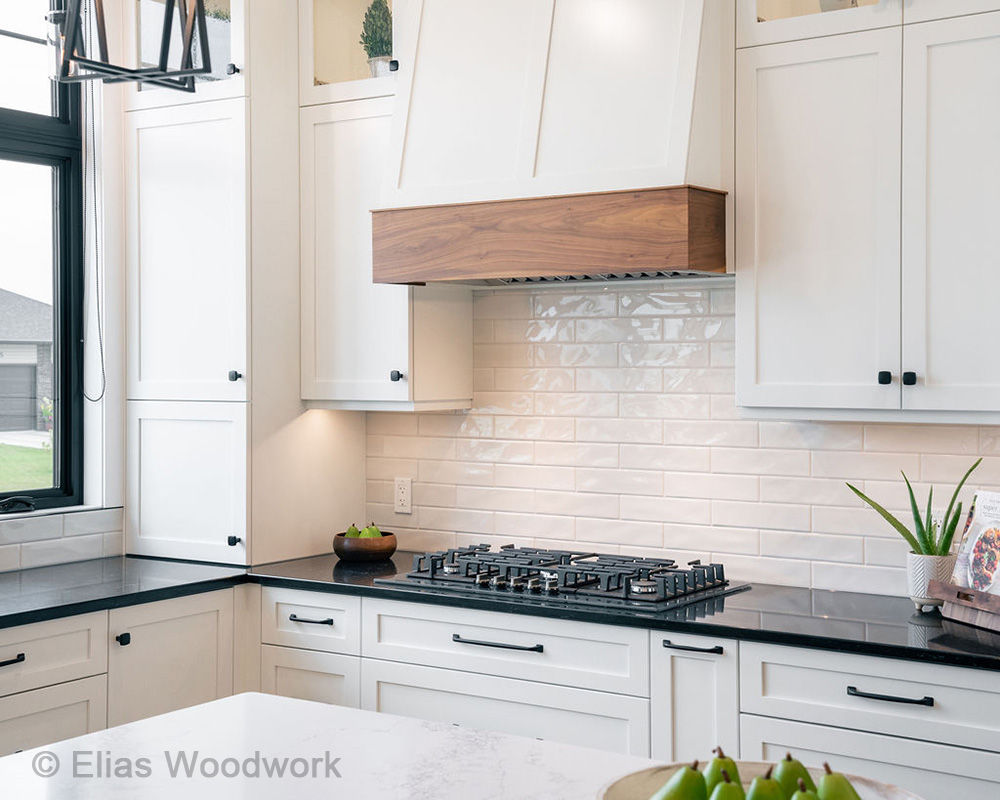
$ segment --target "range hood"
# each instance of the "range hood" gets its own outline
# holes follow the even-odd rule
[[[443,282],[480,284],[555,283],[726,275],[727,192],[733,177],[733,4],[702,0],[650,3],[646,0],[512,0],[502,3],[461,0],[420,0],[421,14],[400,28],[415,32],[399,46],[400,73],[381,207],[372,211],[374,282],[408,284]],[[482,31],[497,31],[484,40],[473,36],[475,69],[461,69],[462,54],[436,47],[447,38],[449,48],[465,46],[435,27],[460,24],[464,14]],[[635,59],[636,52],[656,53],[648,62]]]

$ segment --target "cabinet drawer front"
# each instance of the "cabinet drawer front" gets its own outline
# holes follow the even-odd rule
[[[1000,797],[1000,754],[849,730],[743,715],[741,719],[741,759],[776,762],[790,751],[809,767],[820,767],[827,760],[834,769],[899,786],[927,800],[953,800],[957,798]],[[928,732],[923,728],[913,732],[919,736]]]
[[[822,651],[743,643],[740,650],[741,688],[741,710],[760,715],[911,737],[916,730],[923,739],[984,749],[1000,750],[1000,673]]]
[[[649,702],[643,699],[496,677],[462,673],[434,668],[362,659],[362,708],[399,715],[645,757],[649,756]]]
[[[49,744],[104,729],[106,725],[107,703],[107,679],[106,674],[48,687],[0,699],[0,756]]]
[[[262,643],[324,651],[356,654],[360,653],[360,598],[326,593],[295,590],[265,586],[262,592]]]
[[[492,612],[367,599],[363,602],[362,653],[367,657],[405,662],[648,697],[648,634],[641,630],[562,620],[552,620]]]
[[[282,696],[357,708],[360,702],[360,657],[263,645],[261,659],[261,688],[263,692]]]
[[[65,618],[0,630],[0,669],[0,696],[12,694],[102,673],[107,670],[107,611]]]

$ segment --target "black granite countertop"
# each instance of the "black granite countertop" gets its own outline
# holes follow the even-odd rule
[[[414,553],[400,551],[390,561],[371,565],[342,563],[333,554],[263,565],[251,569],[137,557],[120,557],[0,573],[0,628],[215,590],[245,582],[469,608],[706,635],[996,670],[1000,670],[1000,635],[944,619],[937,613],[916,615],[909,599],[755,584],[749,590],[663,612],[574,607],[538,599],[520,600],[515,596],[498,597],[485,591],[482,596],[455,595],[412,587],[406,578]],[[375,578],[389,579],[376,585]]]

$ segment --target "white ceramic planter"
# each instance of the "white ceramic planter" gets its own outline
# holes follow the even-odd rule
[[[907,555],[907,571],[908,593],[919,612],[924,606],[938,606],[942,604],[941,600],[928,596],[928,585],[931,580],[946,582],[950,581],[957,557],[956,555],[936,556],[922,555],[909,551]]]
[[[391,56],[382,56],[371,58],[368,61],[372,77],[375,78],[386,76],[390,74],[390,66]]]

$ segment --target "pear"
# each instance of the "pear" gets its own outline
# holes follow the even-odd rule
[[[807,788],[806,782],[802,779],[797,780],[798,788],[792,796],[791,794],[791,800],[818,800],[817,794],[813,791]]]
[[[777,763],[774,770],[774,777],[781,785],[787,797],[791,797],[797,789],[798,781],[802,780],[810,791],[815,791],[816,787],[807,770],[798,760],[793,759],[791,754],[787,753],[785,758]]]
[[[382,534],[373,521],[369,526],[361,530],[359,536],[361,538],[379,538]]]
[[[676,772],[665,785],[652,796],[649,800],[708,800],[707,791],[703,775],[698,771],[698,762],[696,761],[690,766],[683,766]]]
[[[788,800],[788,797],[782,788],[780,783],[772,778],[773,767],[771,767],[763,777],[759,776],[754,778],[746,795],[746,800]]]
[[[840,773],[833,772],[828,763],[823,762],[825,773],[820,779],[817,791],[819,800],[861,800],[858,794],[845,776]]]
[[[741,784],[732,780],[727,769],[723,768],[720,770],[722,780],[714,787],[709,800],[745,800],[745,794]]]
[[[732,782],[742,787],[736,763],[730,758],[726,757],[720,745],[712,751],[717,755],[706,765],[703,770],[707,791],[711,794],[717,784],[721,783],[723,770],[729,773]]]
[[[346,531],[344,536],[347,538],[358,538],[360,535],[359,529],[357,528],[356,524],[352,523]]]

